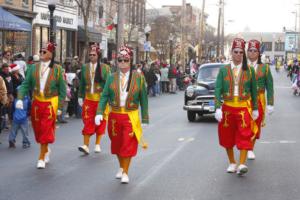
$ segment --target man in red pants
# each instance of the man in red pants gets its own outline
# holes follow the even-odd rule
[[[274,110],[274,98],[273,79],[270,68],[269,68],[268,64],[264,64],[261,62],[260,49],[260,42],[257,40],[250,40],[248,43],[248,48],[247,52],[248,60],[248,65],[249,65],[255,69],[256,78],[257,82],[258,100],[258,107],[259,115],[258,119],[255,120],[258,130],[255,134],[256,134],[254,138],[253,139],[253,149],[257,138],[258,139],[259,139],[261,134],[261,129],[264,125],[264,123],[266,109],[268,114],[272,114]],[[255,155],[253,151],[248,151],[248,159],[253,160],[255,159]],[[267,92],[267,102],[266,100],[266,96],[265,92]]]
[[[94,150],[96,154],[101,152],[100,144],[101,136],[105,133],[108,110],[106,110],[103,122],[99,125],[96,125],[94,119],[95,118],[98,105],[105,84],[110,74],[110,69],[108,65],[100,63],[100,48],[96,43],[90,46],[89,57],[90,62],[82,66],[81,71],[81,75],[79,93],[80,98],[78,100],[79,105],[82,106],[82,119],[84,126],[82,132],[84,141],[84,145],[78,147],[79,151],[80,151],[87,155],[89,154],[89,148],[90,136],[96,134],[95,148]]]

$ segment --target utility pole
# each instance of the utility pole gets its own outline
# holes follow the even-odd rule
[[[198,56],[198,63],[201,63],[202,58],[203,46],[202,47],[203,43],[202,42],[204,38],[204,30],[205,22],[204,24],[205,20],[205,0],[202,0],[202,8],[201,12],[200,25],[200,34],[199,39]]]
[[[186,19],[185,15],[186,9],[186,1],[184,0],[182,0],[182,4],[181,17],[181,57],[180,55],[181,64],[185,72],[186,65],[185,67],[185,27]]]
[[[116,48],[116,55],[117,53],[119,48],[122,46],[123,42],[123,38],[124,22],[124,0],[118,0],[118,5],[117,22],[117,36],[116,40],[117,38],[116,45],[117,43]]]
[[[222,9],[221,4],[222,6],[222,0],[219,0],[219,5],[218,3],[219,10],[218,21],[217,36],[217,49],[216,56],[218,60],[220,53],[220,36],[221,20],[221,13]]]

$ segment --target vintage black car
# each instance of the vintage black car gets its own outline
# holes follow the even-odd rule
[[[193,85],[189,86],[185,91],[184,104],[183,109],[187,111],[187,116],[189,121],[192,122],[196,120],[196,116],[202,116],[205,114],[211,114],[215,112],[214,96],[215,82],[220,68],[226,64],[220,63],[207,63],[209,64],[204,64],[200,66],[196,79]]]

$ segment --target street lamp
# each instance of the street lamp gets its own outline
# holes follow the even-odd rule
[[[173,41],[174,37],[172,33],[171,32],[169,36],[170,48],[170,55],[169,53],[170,59],[169,57],[170,61],[170,66],[172,64],[172,60],[173,54],[172,50],[173,48]]]
[[[56,31],[54,27],[54,18],[53,14],[56,7],[56,5],[58,2],[58,0],[47,0],[48,6],[48,8],[50,12],[50,19],[49,17],[50,23],[50,42],[55,43],[56,37]]]
[[[149,38],[151,30],[151,27],[148,23],[145,28],[146,43],[146,63],[148,63],[148,52],[150,51],[151,47],[149,43]]]

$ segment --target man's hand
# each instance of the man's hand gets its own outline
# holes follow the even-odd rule
[[[95,123],[98,127],[103,119],[103,115],[96,115],[95,118]]]
[[[78,102],[79,106],[81,106],[82,108],[83,103],[83,99],[82,98],[78,98]]]
[[[59,108],[57,111],[57,116],[63,115],[62,114],[62,112]]]
[[[23,101],[21,100],[17,100],[16,103],[16,109],[23,109]]]
[[[274,106],[268,105],[267,106],[267,112],[269,115],[273,114],[274,110]]]
[[[258,110],[253,110],[252,113],[252,119],[255,120],[259,117],[259,113]]]
[[[215,119],[219,122],[223,121],[222,120],[223,114],[222,115],[222,111],[220,108],[216,110],[215,115]]]

